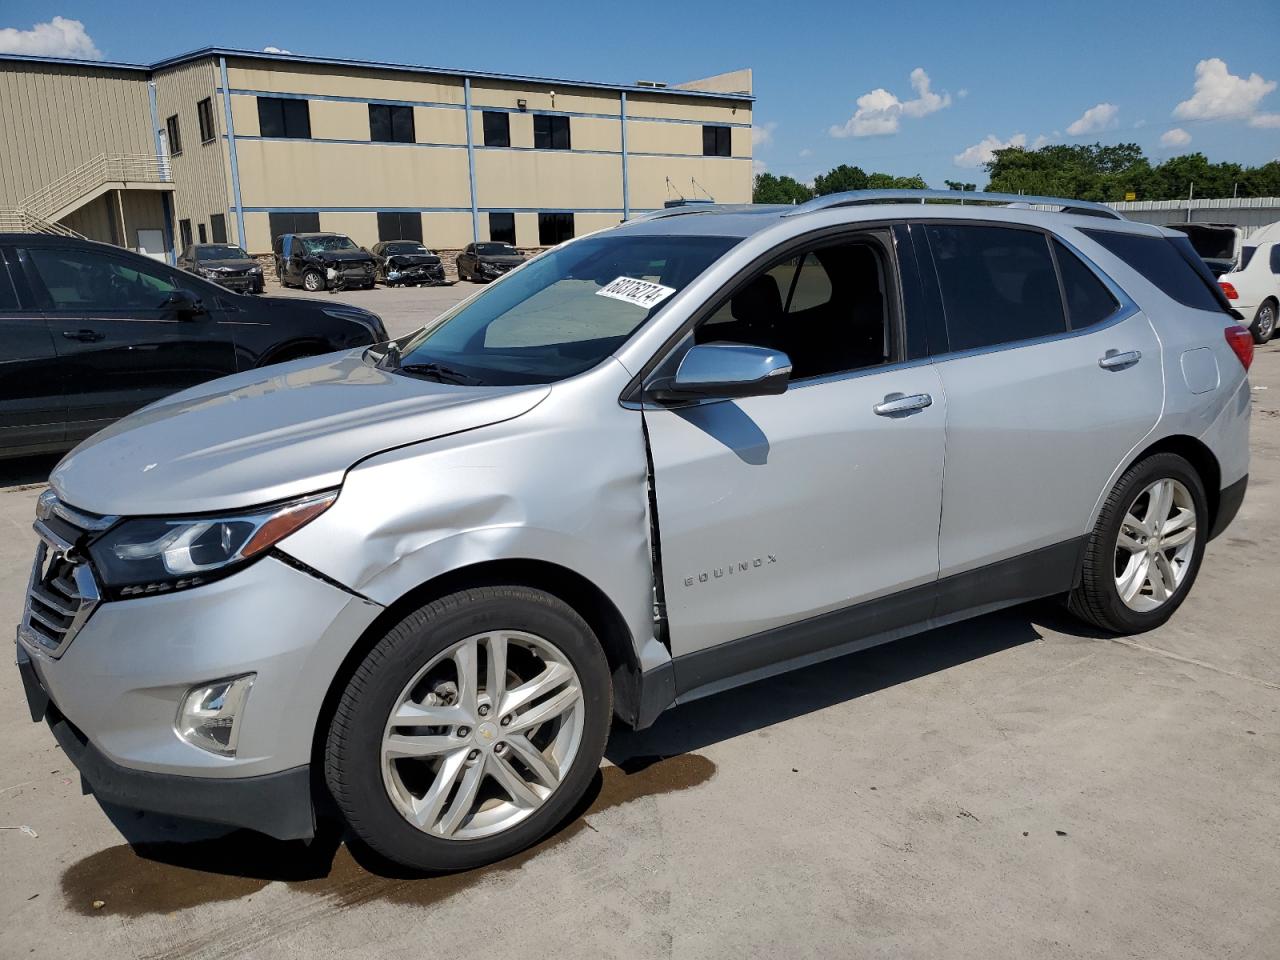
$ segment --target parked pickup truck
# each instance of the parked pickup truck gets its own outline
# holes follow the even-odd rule
[[[1247,487],[1250,339],[1184,236],[1122,219],[1103,206],[1050,198],[965,193],[962,207],[946,192],[879,191],[825,196],[802,206],[673,208],[567,243],[526,263],[422,330],[392,343],[238,374],[161,401],[93,437],[59,464],[37,506],[38,547],[18,640],[28,700],[101,799],[296,838],[312,835],[316,808],[333,807],[371,848],[414,869],[459,870],[507,856],[537,841],[570,815],[597,773],[612,721],[646,727],[668,707],[776,673],[1035,598],[1056,595],[1095,630],[1136,634],[1166,622],[1191,591],[1208,541],[1233,519]]]

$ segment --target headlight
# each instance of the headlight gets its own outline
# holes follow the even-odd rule
[[[198,270],[199,274],[207,278],[216,278],[220,273],[214,269],[201,267]]]
[[[123,521],[90,544],[88,552],[103,584],[123,597],[166,592],[198,586],[238,569],[325,511],[338,498],[336,490],[237,514],[170,519],[143,518]]]
[[[249,273],[257,275],[258,274],[262,274],[263,270],[261,265],[255,265],[250,268]]]

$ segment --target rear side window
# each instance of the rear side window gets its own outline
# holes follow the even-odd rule
[[[1248,266],[1257,250],[1257,246],[1246,246],[1242,248],[1240,262],[1237,270],[1243,270]]]
[[[1178,250],[1174,243],[1190,245],[1184,237],[1177,240],[1100,230],[1082,230],[1085,234],[1122,260],[1172,299],[1191,308],[1221,313],[1223,307],[1215,295],[1216,284],[1209,283]]]
[[[0,252],[0,310],[10,310],[17,309],[19,305],[17,299],[2,252]]]
[[[944,303],[950,350],[961,351],[1063,333],[1067,327],[1056,274],[1046,236],[1038,232],[990,226],[934,224],[926,227]]]
[[[1070,329],[1081,329],[1101,322],[1114,314],[1120,304],[1098,277],[1072,251],[1055,239],[1053,244],[1062,280],[1067,306]]]
[[[1280,245],[1272,245],[1270,253],[1270,269],[1273,274],[1280,274]]]

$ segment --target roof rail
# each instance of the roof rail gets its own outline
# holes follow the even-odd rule
[[[846,206],[885,203],[924,203],[931,200],[963,203],[974,202],[1024,207],[1047,206],[1059,208],[1061,212],[1123,220],[1123,216],[1103,203],[1046,196],[947,190],[880,189],[876,190],[856,190],[821,196],[795,207],[783,216],[793,216]]]

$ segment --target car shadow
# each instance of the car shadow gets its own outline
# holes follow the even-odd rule
[[[0,490],[31,485],[42,485],[46,483],[50,474],[64,454],[59,453],[44,455],[7,459],[0,459]]]

